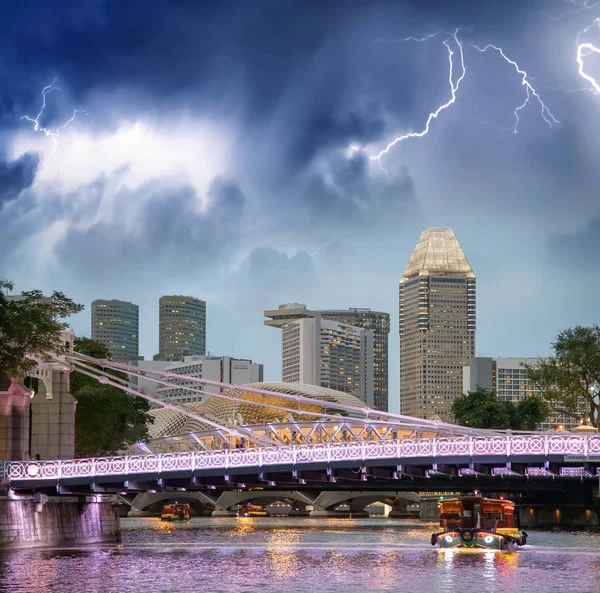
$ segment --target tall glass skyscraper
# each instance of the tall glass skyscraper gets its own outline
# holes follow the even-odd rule
[[[132,303],[118,300],[94,300],[91,306],[91,338],[107,346],[111,354],[112,360],[118,362],[126,362],[139,359],[139,306]]]
[[[445,421],[452,421],[451,405],[455,397],[462,393],[462,367],[467,365],[475,355],[476,305],[475,275],[452,229],[446,228],[429,228],[422,233],[399,284],[400,382],[400,406],[402,414],[423,418],[437,416]]]
[[[174,295],[172,296],[164,296],[159,299],[159,352],[153,359],[167,361],[183,360],[185,356],[199,355],[203,357],[206,353],[206,302],[195,297]]]

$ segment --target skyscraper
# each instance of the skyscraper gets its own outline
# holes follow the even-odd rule
[[[158,360],[183,360],[184,356],[200,355],[204,356],[206,352],[206,302],[195,297],[174,295],[172,296],[164,296],[159,299],[159,352],[153,359]]]
[[[114,361],[119,362],[126,362],[137,359],[139,355],[139,306],[132,303],[118,300],[94,300],[91,307],[91,335],[92,339],[104,344],[109,350]]]
[[[368,405],[373,407],[373,331],[336,321],[323,319],[320,312],[307,310],[305,304],[280,305],[279,310],[265,311],[266,325],[282,329],[282,376],[284,382],[295,382],[321,386],[353,394]]]
[[[373,408],[383,411],[388,411],[388,336],[390,329],[390,314],[363,308],[351,308],[347,310],[319,310],[323,319],[336,321],[373,331]]]
[[[452,229],[446,228],[429,228],[422,233],[399,284],[400,382],[400,406],[402,414],[423,418],[438,416],[445,421],[452,421],[451,406],[454,398],[462,393],[462,367],[467,365],[475,355],[476,303],[475,275]]]

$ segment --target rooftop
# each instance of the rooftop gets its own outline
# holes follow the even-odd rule
[[[452,229],[448,228],[430,228],[423,231],[409,261],[400,282],[405,282],[419,276],[426,276],[434,274],[451,274],[462,275],[468,278],[475,278],[474,273]]]

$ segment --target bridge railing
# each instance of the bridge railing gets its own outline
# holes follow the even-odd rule
[[[87,478],[141,474],[161,474],[170,472],[238,468],[242,467],[257,468],[276,465],[288,465],[348,461],[361,463],[367,460],[388,459],[432,458],[437,462],[442,462],[443,458],[458,457],[537,455],[600,456],[600,435],[507,435],[505,436],[441,438],[410,438],[387,441],[342,442],[322,444],[295,445],[275,447],[170,453],[155,455],[123,456],[53,461],[13,461],[5,463],[5,473],[9,480],[59,480],[69,478]]]

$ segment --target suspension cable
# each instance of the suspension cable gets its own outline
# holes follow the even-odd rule
[[[71,360],[83,359],[103,367],[123,372],[130,375],[139,376],[152,380],[148,375],[157,375],[165,377],[175,377],[194,382],[232,389],[238,391],[244,391],[271,396],[275,395],[281,398],[316,405],[320,405],[325,408],[334,406],[343,411],[357,413],[363,415],[368,419],[369,414],[393,420],[407,426],[411,426],[421,431],[427,430],[433,432],[439,433],[440,429],[444,430],[452,434],[490,434],[491,430],[468,428],[444,422],[413,418],[413,417],[375,410],[368,407],[362,407],[345,404],[330,402],[316,398],[310,398],[293,394],[286,394],[253,387],[243,386],[206,379],[165,371],[153,369],[141,369],[141,373],[132,372],[129,365],[98,359],[77,353],[75,355],[66,357]],[[166,383],[171,386],[182,388],[181,385]],[[247,403],[257,403],[243,400]]]

